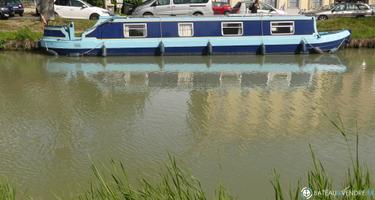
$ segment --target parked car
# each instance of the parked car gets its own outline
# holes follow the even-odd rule
[[[14,16],[14,14],[19,14],[17,15],[23,16],[24,12],[24,7],[21,1],[19,0],[5,0],[6,3],[11,13],[11,16]]]
[[[193,15],[195,16],[204,15],[206,16],[213,15],[212,4],[211,0],[148,0],[138,7],[133,11],[132,15],[137,16],[167,15],[171,16],[184,15]]]
[[[375,12],[375,5],[369,5],[373,12],[374,15]]]
[[[11,13],[9,9],[6,4],[5,0],[0,0],[0,18],[3,19],[7,19],[9,18]]]
[[[111,14],[112,13],[108,10],[98,7],[93,6],[86,2],[81,0],[56,0],[54,5],[55,7],[54,9],[56,14],[60,17],[64,18],[85,19],[95,20],[99,18],[101,16],[110,16]]]
[[[220,2],[212,2],[212,7],[214,14],[219,14],[223,15],[227,14],[231,12],[232,8],[228,3]]]
[[[323,10],[308,12],[304,13],[304,15],[311,16],[316,16],[318,20],[326,20],[330,18],[339,17],[360,17],[371,16],[374,14],[372,9],[371,9],[369,5],[362,3],[340,3],[335,5],[332,9],[328,10]]]
[[[318,10],[323,10],[321,11],[326,10],[330,10],[336,5],[332,4],[328,4],[330,5],[325,5],[321,6]]]
[[[260,8],[256,11],[259,13],[265,13],[281,15],[285,15],[288,14],[284,11],[279,9],[277,9],[270,5],[266,3],[260,2],[259,4]],[[243,14],[248,13],[249,9],[253,2],[249,1],[240,1],[234,6],[233,7],[231,13],[236,14]]]
[[[86,19],[95,20],[99,18],[101,16],[110,16],[112,13],[108,10],[98,7],[93,6],[86,2],[81,0],[55,0],[54,7],[54,11],[56,16],[63,18],[80,19]],[[39,0],[37,3],[36,9],[36,13],[39,15],[40,6]]]

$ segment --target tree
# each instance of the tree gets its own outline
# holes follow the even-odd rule
[[[40,14],[40,18],[41,20],[44,24],[48,24],[48,21],[52,18],[54,17],[54,0],[38,0],[37,6]]]

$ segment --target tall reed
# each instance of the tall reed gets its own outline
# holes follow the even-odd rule
[[[140,181],[140,186],[136,187],[129,183],[127,173],[123,163],[119,162],[111,161],[111,169],[106,172],[101,171],[94,163],[92,167],[95,179],[91,185],[91,189],[84,194],[80,196],[80,200],[135,200],[204,200],[209,199],[202,188],[201,183],[195,178],[189,175],[179,168],[174,157],[169,156],[169,163],[165,165],[165,173],[161,175],[161,181],[154,185],[145,179],[138,180]],[[214,199],[223,200],[228,200],[233,199],[222,186],[219,186],[214,195]]]
[[[309,147],[314,167],[307,172],[307,182],[306,184],[311,191],[320,191],[320,193],[313,195],[313,199],[324,200],[356,200],[375,199],[375,194],[369,193],[367,192],[375,190],[374,185],[370,176],[369,170],[363,167],[360,162],[359,149],[359,133],[357,123],[355,126],[355,143],[354,158],[353,156],[353,152],[351,148],[349,135],[340,116],[338,116],[337,120],[329,120],[332,125],[336,128],[345,141],[348,152],[351,162],[351,167],[348,168],[346,175],[346,180],[342,186],[342,192],[347,191],[364,191],[366,195],[334,195],[325,193],[324,191],[334,191],[332,181],[326,171],[321,161],[317,159],[312,147],[309,143]],[[287,199],[284,193],[280,179],[280,175],[275,172],[274,179],[270,182],[273,186],[275,196],[275,200],[282,200]],[[300,189],[301,189],[300,183],[298,183],[295,190],[289,189],[289,199],[303,199]]]
[[[14,200],[16,199],[16,195],[15,188],[10,184],[6,181],[0,180],[0,200]]]

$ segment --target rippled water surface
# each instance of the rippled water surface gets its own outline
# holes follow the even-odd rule
[[[375,175],[375,50],[344,50],[335,55],[269,56],[159,57],[58,58],[36,54],[16,52],[0,53],[0,175],[8,178],[17,183],[17,190],[28,194],[37,199],[50,199],[55,196],[73,197],[87,187],[91,177],[90,158],[95,162],[108,162],[111,158],[124,161],[131,177],[145,177],[156,181],[163,162],[167,161],[169,152],[177,157],[183,167],[202,180],[204,188],[211,191],[220,184],[225,185],[230,192],[241,199],[273,199],[271,183],[273,169],[277,169],[285,184],[289,185],[305,175],[307,169],[312,166],[307,144],[312,144],[319,158],[323,161],[334,180],[340,180],[350,163],[344,141],[328,121],[327,116],[333,118],[339,113],[348,128],[352,130],[357,120],[360,133],[360,155]]]

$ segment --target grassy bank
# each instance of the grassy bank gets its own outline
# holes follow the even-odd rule
[[[41,38],[42,34],[41,32],[37,32],[31,31],[31,29],[27,27],[23,28],[21,28],[16,31],[8,32],[1,31],[0,34],[0,49],[32,49],[36,47],[37,46],[36,42]]]
[[[42,25],[37,18],[22,18],[15,20],[0,20],[0,49],[32,49],[35,45],[34,43],[42,37],[42,32],[43,30]],[[366,18],[344,18],[332,19],[318,22],[318,31],[329,31],[345,29],[350,29],[352,32],[352,41],[349,47],[370,47],[375,48],[375,17],[370,17]],[[70,20],[58,18],[51,22],[51,25],[65,25],[72,21],[74,21],[77,34],[79,34],[95,23],[95,21],[86,20]]]
[[[36,18],[23,18],[25,19],[9,20],[0,20],[0,49],[15,50],[21,49],[19,50],[33,49],[37,47],[37,43],[41,38],[43,34],[43,27],[40,21]],[[95,24],[95,21],[85,20],[70,20],[58,18],[53,21],[51,21],[50,25],[67,25],[70,21],[74,21],[76,28],[76,33],[79,34],[81,33],[89,27]]]
[[[375,39],[375,17],[369,17],[365,18],[341,18],[331,19],[324,21],[318,21],[318,30],[321,31],[331,31],[345,29],[350,29],[352,32],[352,39]]]
[[[365,18],[340,18],[332,19],[324,21],[318,21],[318,31],[331,31],[344,29],[348,29],[352,31],[352,39],[348,47],[353,48],[359,48],[363,47],[368,48],[375,48],[375,17],[369,17]]]

